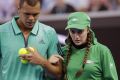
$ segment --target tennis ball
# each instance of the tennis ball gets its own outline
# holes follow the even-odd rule
[[[20,48],[18,52],[19,54],[20,55],[25,54],[29,54],[29,52],[25,49],[27,48],[21,48],[21,50]],[[23,64],[27,64],[28,62],[28,60],[21,59],[21,61]]]

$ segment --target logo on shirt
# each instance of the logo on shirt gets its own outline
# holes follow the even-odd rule
[[[91,64],[89,63],[93,63],[95,62],[91,60],[87,60],[86,63]]]
[[[110,63],[110,68],[114,67],[113,66],[113,63]]]
[[[42,39],[38,41],[40,42],[39,43],[45,44],[44,40]]]

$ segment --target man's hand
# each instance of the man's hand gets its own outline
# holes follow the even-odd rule
[[[62,57],[59,55],[55,54],[51,56],[48,61],[52,64],[56,64],[60,62],[60,60],[64,60],[63,57]]]
[[[29,52],[29,54],[26,54],[20,55],[21,58],[29,61],[29,63],[37,64],[38,65],[42,65],[43,64],[45,59],[43,59],[45,58],[41,56],[35,48],[34,50],[29,47],[27,49]]]

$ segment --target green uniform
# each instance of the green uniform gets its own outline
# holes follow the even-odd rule
[[[103,45],[98,42],[97,41],[95,37],[95,35],[91,28],[90,29],[91,20],[89,16],[84,12],[73,12],[75,13],[71,13],[68,17],[68,21],[67,25],[66,30],[73,28],[75,29],[82,30],[87,28],[92,34],[91,38],[93,38],[91,42],[90,51],[89,49],[89,54],[84,67],[82,65],[83,61],[83,57],[85,60],[86,58],[85,59],[84,57],[86,53],[86,48],[78,49],[77,49],[73,47],[72,48],[71,56],[67,67],[67,76],[68,80],[118,80],[118,78],[115,65],[113,58],[110,51],[107,47]],[[83,72],[77,79],[75,76],[76,72],[77,72],[82,68],[80,67],[84,68]],[[63,48],[64,55],[65,61],[64,61],[66,65],[66,53],[68,50],[67,46]]]
[[[84,70],[81,76],[77,78],[75,78],[75,75],[78,70],[80,70],[80,69],[82,65],[83,59],[85,54],[86,48],[81,49],[77,49],[73,47],[72,48],[72,54],[69,61],[67,68],[67,76],[68,80],[118,80],[118,78],[115,65],[113,58],[109,49],[105,46],[97,42],[95,44],[90,47],[90,51],[89,56],[85,65]],[[66,48],[66,45],[63,49],[64,54],[65,54],[64,58],[66,59],[67,46]],[[65,61],[66,63],[66,60]]]
[[[34,26],[34,27],[30,33],[30,34],[27,41],[25,41],[23,34],[16,23],[16,21],[17,17],[16,17],[11,20],[13,21],[10,21],[0,26],[0,80],[43,80],[43,69],[40,65],[30,64],[31,63],[26,64],[22,64],[19,57],[18,52],[19,49],[24,47],[28,47],[30,46],[36,48],[40,54],[46,58],[47,58],[53,54],[59,53],[57,51],[57,47],[58,39],[55,30],[52,28],[37,21]]]

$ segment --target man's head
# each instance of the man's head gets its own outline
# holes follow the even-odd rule
[[[42,0],[17,0],[19,3],[19,8],[21,8],[23,6],[24,2],[27,2],[28,5],[33,6],[34,6],[38,3],[40,3],[40,7],[41,6]]]
[[[18,12],[19,18],[18,22],[19,20],[19,25],[21,25],[25,27],[26,28],[33,28],[34,25],[39,16],[40,12],[40,0],[21,0],[19,1]]]

